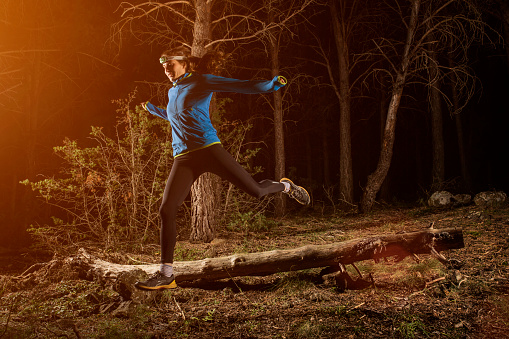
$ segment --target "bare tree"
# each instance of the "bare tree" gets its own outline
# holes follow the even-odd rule
[[[353,204],[353,177],[351,147],[350,105],[351,101],[351,92],[350,73],[351,69],[348,45],[352,26],[351,16],[358,2],[354,1],[349,11],[346,6],[346,2],[341,2],[340,7],[332,0],[330,3],[330,9],[334,35],[337,51],[339,70],[339,83],[336,90],[340,106],[339,122],[340,140],[339,150],[340,160],[340,196],[343,201],[349,204]]]
[[[275,179],[282,179],[285,175],[285,154],[284,131],[283,104],[283,96],[280,90],[273,93],[274,121],[274,148],[275,152],[274,156],[275,160]],[[273,34],[269,36],[272,76],[276,76],[280,74],[280,58],[279,60],[280,43],[282,31],[278,30]],[[275,215],[279,217],[284,215],[286,208],[286,196],[282,194],[278,194],[275,198]],[[269,6],[269,22],[274,22],[274,11]]]
[[[366,17],[366,3],[360,0],[341,1],[329,0],[328,7],[331,18],[332,32],[332,37],[335,47],[335,54],[324,46],[323,39],[312,32],[317,42],[315,51],[321,58],[315,62],[325,67],[329,77],[330,84],[338,100],[339,106],[339,134],[340,138],[338,150],[340,163],[339,180],[339,191],[341,206],[346,207],[354,206],[353,172],[351,134],[351,112],[352,90],[360,78],[351,79],[351,75],[361,59],[355,58],[350,49],[352,38]],[[337,64],[334,63],[334,57],[337,57]]]
[[[401,3],[395,0],[389,8],[400,16],[402,20],[402,28],[406,30],[406,37],[404,42],[395,39],[381,38],[374,41],[377,51],[389,68],[373,68],[374,73],[382,72],[390,77],[392,86],[390,102],[387,113],[379,160],[375,171],[368,176],[361,203],[361,210],[368,213],[372,208],[377,194],[388,172],[391,162],[395,137],[397,115],[405,87],[409,84],[420,84],[429,88],[434,88],[435,94],[439,93],[452,112],[451,99],[437,86],[454,73],[456,81],[457,98],[461,98],[456,113],[462,109],[473,95],[475,79],[468,67],[467,50],[475,40],[484,36],[484,29],[485,25],[480,18],[480,14],[470,1],[451,0],[447,1],[425,0],[411,0],[408,9],[407,2]],[[452,45],[457,59],[454,67],[439,62],[439,58],[433,56],[447,54]]]
[[[442,108],[440,72],[438,65],[439,65],[435,35],[434,33],[430,33],[427,38],[429,46],[429,52],[430,66],[428,67],[429,81],[428,93],[429,107],[431,117],[432,145],[432,182],[431,187],[433,191],[442,189],[445,179],[445,149],[443,135],[443,113]],[[427,30],[432,31],[431,20],[427,21]],[[433,9],[428,7],[426,17],[432,16],[430,12]]]
[[[408,73],[410,64],[410,56],[411,48],[414,43],[416,29],[421,0],[411,0],[411,14],[407,26],[407,35],[400,66],[393,70],[396,74],[393,84],[392,95],[387,114],[380,156],[376,170],[368,176],[368,180],[364,192],[361,203],[361,209],[365,212],[371,210],[376,194],[379,190],[387,174],[391,161],[395,136],[396,118],[404,87]]]
[[[209,50],[222,48],[231,51],[240,45],[261,40],[275,30],[286,29],[286,24],[305,9],[314,0],[303,0],[292,4],[292,10],[285,13],[270,23],[260,19],[258,13],[264,10],[263,4],[254,4],[247,1],[224,1],[206,0],[184,1],[176,0],[164,3],[146,2],[135,4],[123,2],[120,7],[122,11],[122,19],[115,24],[112,39],[120,45],[126,33],[147,42],[162,45],[185,45],[190,47],[193,55],[200,57]],[[196,241],[209,241],[213,239],[216,221],[215,214],[217,199],[217,186],[211,174],[205,174],[196,181],[192,188],[192,238]],[[277,2],[272,0],[267,3]]]
[[[274,170],[275,178],[280,179],[286,176],[285,145],[285,137],[284,132],[285,94],[281,91],[277,91],[273,93],[272,108],[273,108],[274,138],[274,160],[275,165]],[[271,75],[273,77],[281,74],[280,50],[288,44],[288,37],[292,37],[296,34],[292,32],[292,28],[298,25],[301,20],[294,17],[286,22],[285,29],[276,28],[271,30],[269,34],[266,35],[270,59]],[[291,3],[290,6],[287,2],[280,0],[266,0],[265,10],[267,14],[267,21],[271,24],[275,23],[285,17],[291,18],[298,2]],[[274,199],[275,205],[275,215],[279,217],[283,216],[286,211],[286,195],[282,194],[277,194]],[[289,81],[289,85],[297,82],[299,77],[294,75]]]

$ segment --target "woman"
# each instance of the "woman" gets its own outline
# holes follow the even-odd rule
[[[204,172],[211,172],[229,181],[249,194],[259,198],[271,193],[284,192],[304,205],[310,204],[310,197],[305,189],[294,184],[291,180],[284,178],[277,182],[270,180],[256,182],[246,170],[223,148],[209,117],[209,106],[213,92],[232,92],[250,94],[273,92],[286,85],[286,79],[279,75],[268,81],[250,81],[225,78],[209,74],[200,73],[212,60],[209,55],[201,59],[191,57],[188,49],[183,47],[164,52],[160,59],[166,75],[173,84],[168,93],[169,102],[165,111],[148,102],[142,103],[143,108],[149,112],[169,121],[172,128],[172,141],[174,161],[165,189],[160,209],[161,223],[161,269],[147,280],[134,284],[138,288],[148,290],[168,289],[176,287],[173,271],[173,258],[176,241],[176,216],[178,208],[187,196],[194,181]]]

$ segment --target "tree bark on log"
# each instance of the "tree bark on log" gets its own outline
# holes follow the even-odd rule
[[[462,230],[453,228],[441,229],[430,229],[407,233],[381,235],[335,243],[323,245],[309,245],[294,249],[266,251],[257,253],[237,254],[225,257],[211,258],[195,261],[175,262],[176,282],[191,281],[200,279],[215,280],[243,276],[263,276],[282,272],[323,267],[337,267],[372,259],[376,261],[382,258],[396,256],[400,260],[410,255],[423,254],[438,255],[443,263],[445,258],[438,253],[444,250],[464,248],[463,235]],[[158,270],[159,265],[123,265],[106,262],[90,255],[81,249],[76,259],[83,265],[88,268],[88,274],[106,280],[110,279],[115,280],[130,273],[137,275],[143,272],[151,274]]]

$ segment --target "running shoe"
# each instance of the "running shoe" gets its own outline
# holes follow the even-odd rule
[[[309,205],[310,203],[310,197],[308,193],[303,187],[295,185],[290,179],[286,178],[282,178],[280,181],[281,183],[286,182],[290,184],[290,189],[287,193],[290,197],[294,199],[298,202],[303,205]]]
[[[135,287],[139,289],[146,290],[154,290],[169,289],[173,289],[177,287],[174,276],[173,274],[169,277],[166,276],[159,271],[158,271],[152,275],[145,281],[139,281],[135,283]]]

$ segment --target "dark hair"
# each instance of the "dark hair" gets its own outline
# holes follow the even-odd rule
[[[219,73],[223,64],[225,60],[224,53],[217,51],[209,51],[204,55],[200,58],[191,55],[190,49],[184,46],[181,46],[170,50],[167,50],[162,53],[161,57],[183,56],[187,58],[179,62],[185,63],[188,71],[202,73]]]

